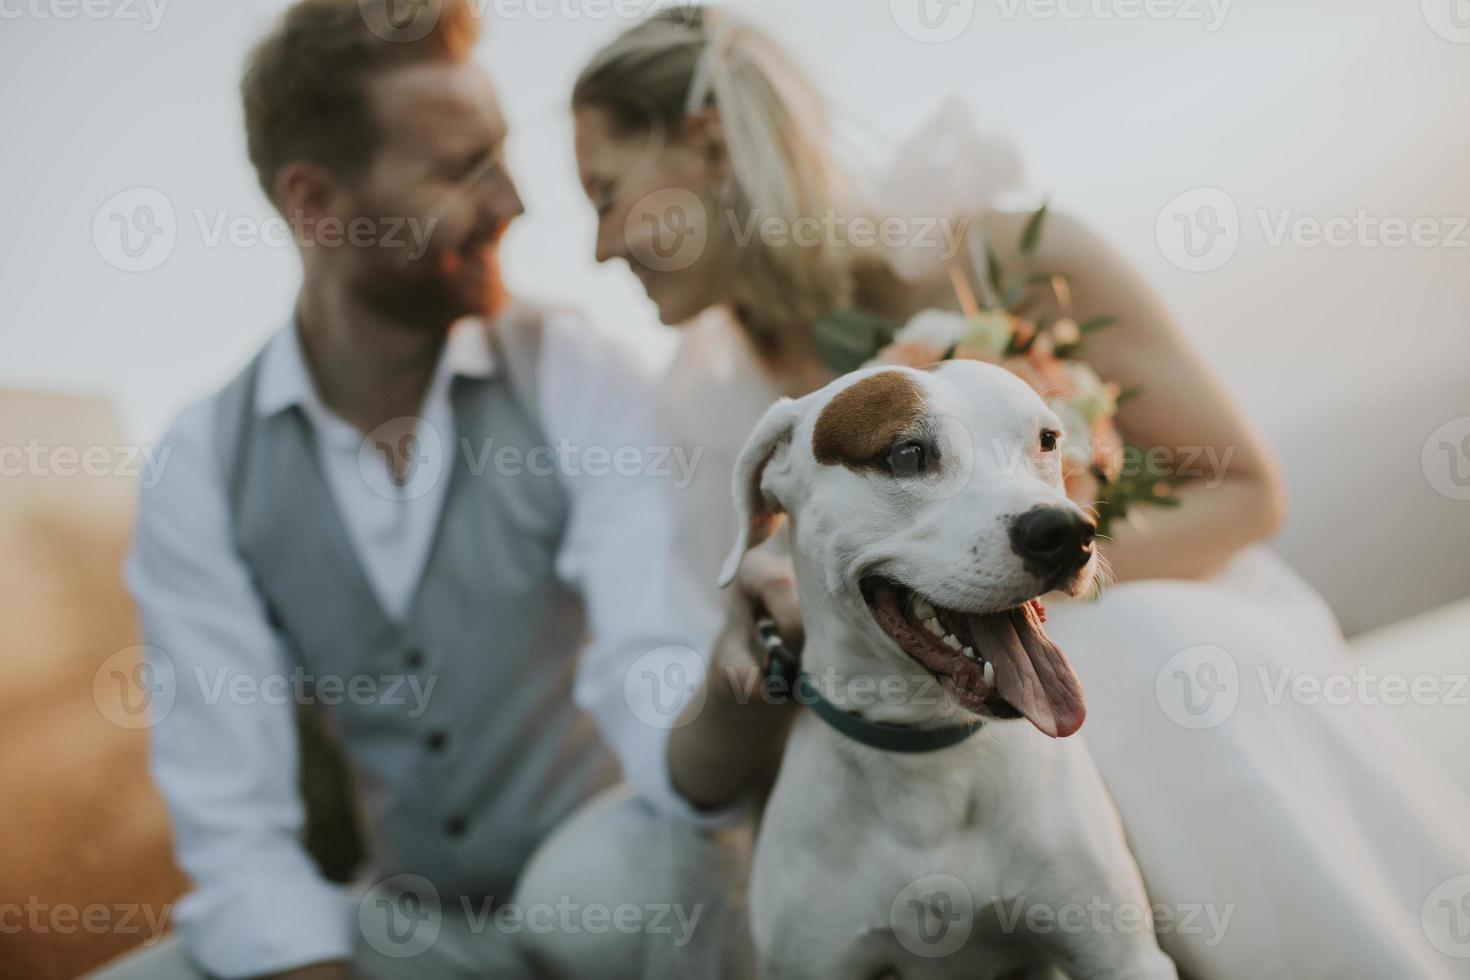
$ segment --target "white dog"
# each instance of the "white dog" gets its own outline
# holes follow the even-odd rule
[[[1144,889],[1112,804],[1083,743],[1069,738],[1085,717],[1081,685],[1064,656],[1043,634],[1038,596],[1055,589],[1083,593],[1094,574],[1093,524],[1061,491],[1059,420],[1027,385],[1003,369],[972,361],[949,361],[927,370],[880,368],[857,371],[800,400],[782,400],[768,410],[740,454],[734,483],[743,529],[721,577],[728,584],[746,550],[770,536],[784,513],[790,518],[797,583],[807,635],[799,690],[812,707],[798,716],[761,828],[751,880],[752,928],[764,977],[860,980],[882,976],[1135,978],[1176,977],[1174,965],[1157,947]]]

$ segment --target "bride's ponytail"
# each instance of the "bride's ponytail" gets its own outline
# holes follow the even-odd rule
[[[688,114],[713,105],[723,130],[733,179],[723,198],[737,227],[754,233],[740,254],[734,283],[734,304],[762,321],[758,327],[804,330],[820,312],[851,305],[856,267],[865,257],[849,243],[825,237],[834,217],[853,217],[849,188],[831,152],[825,108],[818,92],[789,56],[764,32],[721,11],[682,5],[658,14],[626,32],[595,56],[579,78],[573,94],[573,105],[594,105],[609,109],[615,125],[624,132],[655,132],[677,137]],[[804,218],[815,231],[814,243],[776,245],[763,241],[760,230],[771,218],[785,226],[788,238]]]

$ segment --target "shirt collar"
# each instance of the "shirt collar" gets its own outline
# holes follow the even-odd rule
[[[325,409],[312,380],[294,317],[270,339],[263,354],[254,399],[254,412],[261,417],[268,417],[290,407],[299,406],[310,410]],[[446,375],[451,377],[488,378],[494,374],[496,367],[495,355],[488,342],[488,332],[483,320],[467,319],[455,324],[449,332],[431,387],[436,387]]]

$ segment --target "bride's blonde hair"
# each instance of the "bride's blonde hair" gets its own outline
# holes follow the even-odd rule
[[[766,33],[717,9],[680,5],[653,16],[623,33],[594,56],[575,83],[573,107],[598,107],[608,112],[616,134],[648,133],[677,139],[689,114],[713,106],[723,130],[733,179],[721,196],[744,230],[774,217],[793,230],[801,219],[816,220],[823,229],[826,215],[854,216],[850,187],[831,151],[826,110],[820,95],[790,56]],[[737,313],[754,329],[805,330],[820,312],[852,306],[859,271],[873,261],[867,250],[819,237],[816,245],[776,245],[763,241],[758,231],[738,257],[731,298]]]

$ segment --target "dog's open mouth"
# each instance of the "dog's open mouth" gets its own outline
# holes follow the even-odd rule
[[[1041,607],[1035,599],[999,613],[970,614],[938,607],[914,591],[885,579],[865,579],[862,591],[879,626],[907,654],[939,679],[942,687],[970,711],[1006,718],[1021,715],[1051,737],[1063,737],[1078,731],[1086,715],[1081,683],[1063,653],[1046,635],[1041,626]]]

